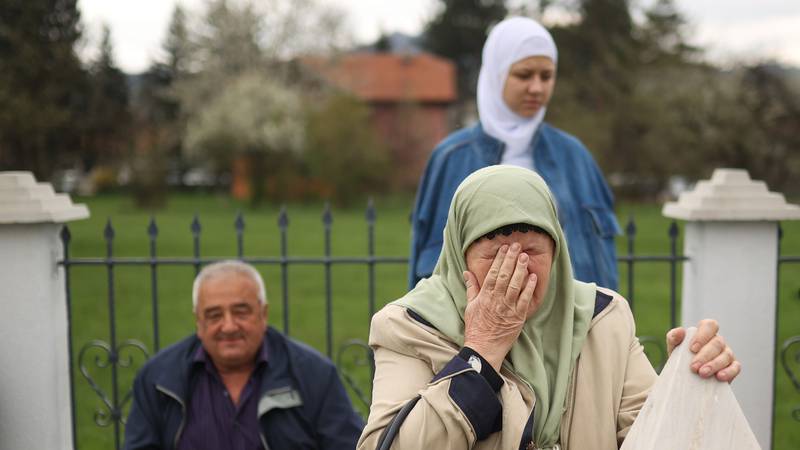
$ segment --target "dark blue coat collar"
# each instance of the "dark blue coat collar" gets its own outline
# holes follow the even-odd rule
[[[196,335],[192,335],[174,345],[173,351],[163,351],[164,359],[157,364],[163,369],[158,371],[159,375],[156,380],[156,385],[162,390],[166,390],[185,404],[190,392],[192,369],[196,354],[202,343]],[[269,356],[267,363],[267,368],[264,372],[259,396],[263,393],[286,388],[291,386],[290,380],[285,374],[292,369],[290,363],[294,349],[287,345],[286,338],[280,333],[269,327],[264,337],[264,345]]]

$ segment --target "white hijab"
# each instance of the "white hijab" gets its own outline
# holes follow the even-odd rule
[[[520,60],[533,56],[547,56],[557,63],[557,49],[551,36],[545,28],[531,18],[513,17],[500,22],[491,31],[483,47],[481,67],[478,80],[477,99],[479,118],[484,130],[490,135],[505,143],[506,147],[501,163],[516,165],[533,169],[530,141],[543,120],[546,110],[545,106],[531,118],[520,117],[508,107],[502,97],[503,90],[511,65]]]

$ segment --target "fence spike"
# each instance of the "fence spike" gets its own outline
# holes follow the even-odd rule
[[[633,216],[629,216],[629,220],[627,225],[626,228],[626,235],[630,237],[635,236],[636,232],[636,227]]]
[[[322,219],[323,223],[326,227],[330,227],[331,226],[333,222],[333,218],[330,206],[330,202],[326,202],[324,210]]]
[[[288,227],[289,223],[289,219],[285,205],[282,205],[280,211],[278,219],[278,224],[281,229],[285,229]]]
[[[236,232],[241,234],[244,231],[245,227],[245,223],[242,212],[238,211],[234,224]]]
[[[115,233],[110,217],[109,217],[107,221],[106,225],[104,229],[104,236],[106,240],[111,240],[115,237]]]
[[[679,234],[679,228],[676,221],[673,220],[670,225],[668,231],[668,236],[673,239],[677,238]]]
[[[374,224],[374,223],[376,219],[376,213],[374,205],[373,197],[371,195],[368,200],[368,203],[366,213],[366,220],[367,220],[369,224]]]
[[[151,239],[155,239],[157,236],[159,231],[157,226],[156,221],[154,216],[151,216],[149,224],[147,230],[147,232]]]
[[[60,237],[64,245],[68,245],[71,240],[71,233],[67,225],[65,223],[62,228],[60,235]]]
[[[198,236],[201,232],[202,227],[201,226],[197,213],[196,212],[191,223],[190,227],[191,231],[194,236]]]

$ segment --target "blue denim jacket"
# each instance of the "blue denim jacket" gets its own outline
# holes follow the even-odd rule
[[[613,210],[613,196],[591,154],[578,139],[543,122],[531,141],[535,171],[548,183],[557,203],[559,218],[567,239],[575,279],[616,289],[618,281],[614,236],[621,232]],[[500,163],[504,144],[483,131],[481,124],[455,131],[439,144],[432,153],[418,188],[412,220],[412,234],[409,266],[409,289],[421,279],[431,274],[441,251],[444,229],[450,204],[457,187],[469,174],[481,168]]]

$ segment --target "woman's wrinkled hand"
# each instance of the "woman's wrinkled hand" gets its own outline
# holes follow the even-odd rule
[[[517,242],[510,246],[506,245],[501,246],[481,287],[474,273],[467,271],[463,272],[467,296],[467,305],[465,311],[465,340],[464,345],[476,351],[498,371],[505,357],[518,337],[532,307],[538,309],[538,305],[530,306],[537,281],[536,275],[527,273],[529,255],[520,252],[521,248]]]
[[[719,381],[731,382],[741,371],[741,363],[736,359],[734,354],[721,335],[718,334],[719,326],[716,320],[710,319],[704,319],[698,323],[697,330],[690,345],[690,351],[695,354],[690,364],[691,370],[704,378],[716,377]],[[672,350],[684,340],[686,333],[685,328],[674,328],[667,333],[668,354],[671,354]]]

